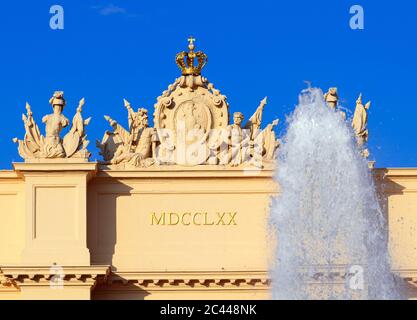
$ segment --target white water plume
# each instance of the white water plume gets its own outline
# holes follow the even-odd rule
[[[309,88],[301,93],[298,106],[289,120],[288,128],[279,152],[276,178],[280,188],[280,192],[271,209],[270,224],[277,238],[274,264],[272,268],[273,290],[272,294],[274,299],[396,299],[400,297],[394,277],[390,271],[390,264],[387,246],[387,231],[386,222],[379,204],[370,170],[365,159],[361,156],[355,141],[352,128],[343,118],[340,113],[326,106],[321,89]]]

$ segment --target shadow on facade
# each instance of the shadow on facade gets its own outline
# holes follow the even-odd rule
[[[92,292],[91,295],[92,300],[146,300],[144,299],[151,294],[149,292],[139,287],[137,283],[128,281],[125,279],[116,275],[112,275],[112,283],[103,283],[96,286]]]
[[[105,179],[101,178],[99,182],[93,181],[94,186],[88,188],[88,203],[87,226],[88,231],[87,236],[87,241],[91,256],[91,263],[97,265],[110,265],[114,271],[117,271],[117,267],[114,263],[114,257],[116,250],[118,238],[117,229],[117,208],[120,207],[119,199],[123,197],[127,197],[131,196],[132,187],[129,186],[113,178]],[[122,212],[122,214],[129,214],[129,212]]]
[[[112,177],[96,179],[93,179],[88,189],[88,216],[87,220],[88,236],[88,246],[91,256],[91,263],[97,265],[110,265],[112,272],[106,280],[97,284],[91,294],[92,299],[99,300],[115,299],[130,300],[138,300],[145,299],[150,293],[140,287],[137,280],[125,278],[118,273],[119,266],[115,264],[114,258],[116,253],[118,237],[117,230],[117,207],[120,213],[120,198],[131,196],[132,187],[125,184]],[[122,212],[122,214],[129,214],[129,212]]]

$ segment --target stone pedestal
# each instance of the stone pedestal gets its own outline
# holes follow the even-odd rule
[[[87,216],[87,182],[97,171],[97,163],[77,163],[65,161],[60,162],[56,160],[52,162],[22,163],[14,163],[14,170],[23,177],[25,184],[25,195],[26,236],[25,247],[22,253],[22,264],[33,266],[90,266],[90,253],[87,247],[87,230],[86,226]]]

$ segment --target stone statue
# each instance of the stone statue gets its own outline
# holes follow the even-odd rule
[[[276,137],[274,129],[278,124],[280,120],[276,119],[263,130],[260,130],[260,117],[253,116],[252,118],[259,121],[252,121],[251,125],[244,129],[240,126],[244,118],[242,112],[235,112],[233,115],[234,123],[227,126],[226,130],[215,131],[211,136],[209,142],[209,147],[211,151],[211,156],[209,164],[215,164],[235,166],[245,163],[261,168],[262,166],[262,160],[274,160],[276,155],[276,150],[279,148],[280,142]],[[259,116],[260,112],[254,114]],[[250,130],[251,126],[255,130]],[[255,137],[252,139],[252,134]]]
[[[97,140],[96,144],[106,163],[116,165],[123,163],[127,163],[137,167],[147,167],[156,163],[154,158],[157,138],[155,129],[149,127],[148,112],[145,108],[139,108],[137,113],[134,112],[127,100],[124,100],[124,104],[128,111],[128,116],[129,132],[109,116],[105,116],[105,118],[113,128],[114,132],[106,132],[101,143]]]
[[[267,103],[267,97],[265,97],[260,103],[254,114],[253,114],[244,127],[246,130],[250,130],[250,140],[249,142],[250,148],[249,152],[250,156],[250,161],[251,165],[256,166],[254,167],[262,168],[262,164],[264,144],[263,135],[261,131],[263,109]]]
[[[256,137],[259,134],[262,121],[262,117],[263,111],[264,108],[267,103],[267,97],[265,97],[260,103],[258,107],[255,112],[247,122],[244,127],[245,129],[249,129],[251,133],[250,136],[251,140],[253,141]]]
[[[280,142],[276,137],[276,135],[274,131],[274,127],[278,126],[279,120],[280,119],[276,119],[264,129],[262,133],[263,143],[263,154],[262,154],[266,160],[272,160],[275,158],[276,154],[276,150],[279,148]]]
[[[41,138],[41,142],[42,148],[41,152],[45,158],[65,158],[66,156],[65,152],[60,135],[62,129],[69,125],[69,121],[62,113],[66,103],[62,91],[56,91],[50,101],[53,109],[53,113],[45,116],[42,118],[42,122],[45,123],[45,131],[46,133],[45,138]]]
[[[84,99],[81,100],[76,114],[73,119],[72,127],[69,133],[62,140],[60,136],[62,129],[69,125],[69,121],[62,113],[66,103],[63,91],[56,91],[49,101],[53,108],[53,113],[43,117],[42,121],[45,125],[45,137],[41,135],[39,129],[34,120],[30,105],[26,103],[27,115],[22,116],[25,128],[25,136],[23,141],[14,138],[13,141],[18,144],[18,149],[20,156],[26,160],[37,159],[77,158],[86,160],[90,157],[90,153],[86,149],[88,142],[86,139],[85,126],[89,124],[91,118],[84,121],[81,114],[84,103]]]
[[[99,150],[99,154],[103,157],[103,163],[109,163],[114,157],[116,151],[119,146],[123,143],[119,138],[119,137],[115,132],[107,131],[106,131],[101,141],[100,140],[96,140],[96,146]]]
[[[22,119],[24,123],[25,133],[24,140],[20,141],[16,138],[13,139],[13,141],[19,144],[18,149],[19,153],[23,159],[27,159],[33,157],[39,157],[40,153],[40,149],[41,139],[40,131],[38,127],[33,118],[33,114],[29,103],[26,104],[27,115],[22,114]]]
[[[356,106],[352,122],[352,126],[355,133],[356,139],[359,147],[363,147],[367,143],[368,139],[368,130],[367,126],[368,122],[368,111],[370,107],[371,102],[370,101],[364,106],[362,102],[362,95],[361,93],[356,102]],[[369,149],[365,149],[361,152],[365,158],[369,157]]]
[[[123,162],[127,162],[132,165],[138,167],[146,167],[150,166],[155,162],[152,156],[155,150],[155,130],[148,127],[148,117],[143,115],[142,122],[142,126],[139,130],[138,135],[138,142],[132,151],[132,145],[124,146],[122,145],[117,148],[114,158],[111,161],[112,164],[118,164]]]
[[[113,128],[113,132],[106,132],[101,142],[96,140],[96,146],[100,149],[100,153],[106,162],[110,162],[114,157],[117,149],[122,144],[128,153],[134,152],[134,150],[138,143],[140,130],[143,126],[143,119],[148,117],[148,111],[142,107],[138,109],[137,113],[134,112],[129,102],[124,98],[124,105],[128,112],[128,120],[129,130],[127,130],[116,121],[106,115],[104,117]]]
[[[90,141],[86,140],[87,136],[85,132],[85,127],[91,122],[91,117],[83,121],[82,113],[82,109],[85,103],[85,99],[83,97],[79,103],[75,116],[73,117],[72,126],[69,132],[65,136],[63,140],[63,146],[67,157],[75,156],[78,151],[80,152],[79,157],[85,157],[90,154],[86,149]]]
[[[110,162],[114,157],[115,153],[119,146],[126,143],[123,141],[128,141],[129,133],[124,129],[120,126],[118,126],[117,122],[109,117],[110,116],[105,115],[104,117],[114,129],[114,131],[106,131],[101,141],[96,140],[96,147],[100,149],[99,154],[103,156],[104,164]]]
[[[333,88],[329,88],[328,92],[324,94],[324,98],[327,105],[329,107],[333,110],[336,111],[336,109],[338,105],[338,100],[339,100],[337,88],[335,87],[331,87]],[[346,119],[346,113],[339,108],[337,111],[345,121]]]
[[[324,98],[328,106],[334,110],[336,109],[339,97],[338,96],[337,88],[335,87],[331,87],[333,88],[329,88],[328,92],[324,94]]]
[[[368,140],[368,131],[367,127],[368,119],[368,112],[371,102],[369,102],[364,106],[362,102],[362,94],[360,94],[360,95],[356,102],[356,106],[352,122],[352,126],[355,132],[359,146],[363,146]]]
[[[147,119],[148,115],[148,111],[147,110],[143,108],[139,108],[137,112],[135,113],[132,108],[129,102],[125,99],[124,100],[124,104],[128,111],[128,118],[130,139],[128,143],[132,147],[133,147],[138,144],[139,136],[139,131],[143,126],[143,121],[146,116]]]
[[[239,112],[235,112],[233,115],[233,121],[235,122],[227,127],[227,133],[229,149],[229,154],[230,160],[228,161],[231,166],[237,166],[243,163],[247,158],[246,158],[248,150],[247,150],[249,143],[250,139],[250,135],[245,136],[244,132],[242,129],[241,124],[244,119],[243,113]]]
[[[176,165],[185,166],[210,165],[239,166],[243,164],[262,168],[262,160],[273,160],[279,144],[273,128],[278,124],[278,119],[262,130],[262,119],[264,107],[267,103],[266,97],[261,101],[255,112],[242,128],[243,114],[239,112],[234,113],[232,122],[230,118],[229,105],[225,96],[208,81],[201,73],[208,60],[206,54],[200,51],[195,51],[195,38],[189,37],[188,51],[183,51],[177,54],[176,62],[181,71],[181,75],[158,97],[154,106],[153,121],[155,128],[148,128],[148,112],[144,109],[139,109],[135,112],[128,101],[124,100],[124,104],[128,111],[129,130],[124,129],[119,123],[107,116],[105,118],[113,128],[112,132],[107,131],[101,142],[97,141],[97,146],[104,159],[104,163],[111,165],[132,165],[138,167],[146,167],[150,165]]]
[[[102,155],[105,163],[111,162],[111,161],[115,156],[115,154],[119,146],[123,146],[129,154],[131,151],[131,147],[133,144],[133,137],[137,135],[137,131],[139,127],[138,119],[132,109],[129,102],[124,98],[124,104],[128,111],[128,118],[129,130],[127,130],[107,115],[103,116],[109,123],[113,129],[114,132],[106,131],[101,142],[98,140],[96,140],[96,145],[100,150],[100,155]],[[119,149],[119,154],[121,152]]]

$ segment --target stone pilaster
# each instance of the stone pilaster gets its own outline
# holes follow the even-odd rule
[[[23,163],[14,163],[14,170],[23,177],[25,184],[26,243],[22,255],[22,264],[33,266],[90,266],[90,253],[87,247],[87,230],[86,226],[87,216],[87,183],[91,177],[95,175],[97,168],[97,163],[79,162],[79,163],[55,160],[51,162]]]

